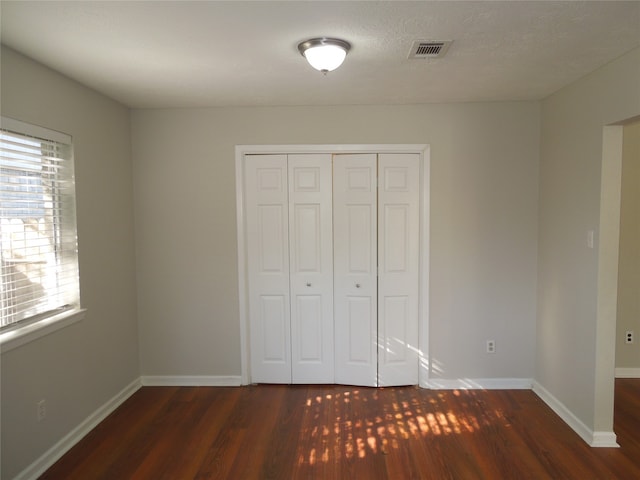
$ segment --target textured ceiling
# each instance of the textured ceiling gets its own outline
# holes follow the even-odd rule
[[[501,1],[424,1],[350,2],[344,1],[172,2],[168,1],[112,2],[1,1],[1,42],[133,108],[251,105],[404,104],[440,102],[495,101],[540,99],[640,45],[640,1],[605,2]],[[349,41],[353,46],[343,66],[325,76],[310,68],[296,50],[298,42],[317,36],[335,36]],[[455,41],[443,59],[411,60],[407,58],[414,39]]]

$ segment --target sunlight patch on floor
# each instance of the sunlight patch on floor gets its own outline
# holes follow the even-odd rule
[[[342,458],[351,459],[362,459],[369,455],[387,454],[393,449],[403,448],[409,440],[451,435],[473,434],[483,427],[499,422],[509,426],[500,410],[484,411],[477,403],[474,393],[455,391],[446,393],[440,392],[428,398],[409,393],[409,398],[398,398],[385,404],[373,414],[366,414],[369,401],[379,395],[376,389],[355,389],[332,394],[318,395],[307,399],[304,406],[304,424],[308,424],[308,428],[301,431],[301,438],[310,436],[315,446],[307,451],[298,451],[298,464],[312,466],[336,461]],[[456,401],[471,405],[471,410],[483,411],[479,416],[456,414],[448,404],[452,393]],[[331,424],[323,423],[323,419],[332,419]],[[398,395],[406,396],[406,392]],[[308,441],[300,443],[308,445]]]

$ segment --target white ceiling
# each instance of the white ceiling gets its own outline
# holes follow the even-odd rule
[[[1,42],[129,106],[141,108],[172,107],[265,105],[405,104],[440,102],[493,101],[541,99],[640,45],[640,1],[497,1],[356,1],[228,1],[150,1],[135,2],[1,1]],[[316,36],[335,36],[349,41],[353,47],[342,67],[324,76],[311,68],[297,51],[297,43]],[[407,56],[414,40],[454,40],[445,58],[432,60],[409,60]]]

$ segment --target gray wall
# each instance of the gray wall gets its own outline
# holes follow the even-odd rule
[[[421,143],[431,144],[431,273],[430,344],[436,379],[511,377],[533,378],[534,368],[537,251],[539,106],[537,102],[412,106],[237,108],[166,110],[133,110],[132,123],[141,367],[142,375],[240,375],[238,291],[234,153],[235,144],[342,144]],[[497,355],[485,354],[485,340],[496,340]]]
[[[640,112],[640,48],[624,56],[542,101],[540,176],[539,263],[536,379],[588,427],[597,431],[611,431],[613,402],[613,360],[615,349],[615,318],[599,319],[614,325],[612,330],[597,321],[598,278],[599,242],[607,235],[617,236],[617,232],[600,231],[601,174],[603,154],[603,126],[637,116]],[[596,249],[587,248],[587,234],[589,230],[596,230]],[[607,338],[597,339],[599,329],[606,331]],[[610,363],[610,368],[601,368],[598,362]]]
[[[2,478],[11,478],[25,468],[101,406],[139,376],[138,337],[136,318],[136,298],[129,112],[125,107],[54,72],[8,49],[3,48],[1,62],[1,115],[71,134],[74,140],[81,296],[82,306],[88,309],[85,320],[3,354],[1,360]],[[47,419],[36,423],[36,402],[44,398],[47,402]]]

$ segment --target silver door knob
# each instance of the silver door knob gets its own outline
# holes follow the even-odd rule
[[[312,285],[312,284],[308,282],[307,284],[306,282],[306,286],[308,287],[311,287]]]
[[[360,288],[362,286],[358,283],[355,284],[356,288]]]

